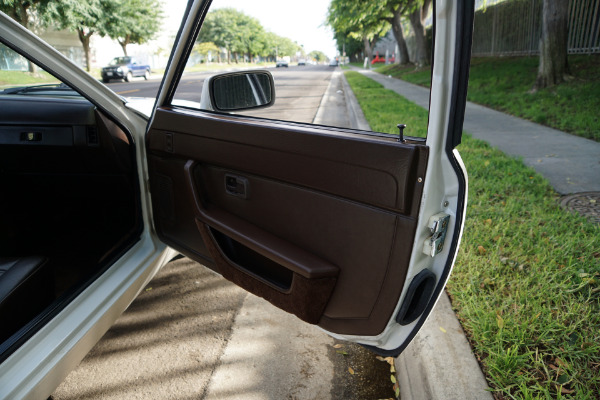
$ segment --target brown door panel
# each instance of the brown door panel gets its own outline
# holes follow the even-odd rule
[[[414,190],[420,190],[417,173],[425,168],[426,146],[399,143],[394,139],[382,138],[300,125],[296,126],[269,121],[235,118],[228,116],[198,112],[191,115],[177,111],[158,109],[149,136],[149,150],[164,151],[182,158],[197,160],[291,183],[406,214],[415,215],[411,208]]]
[[[369,288],[361,291],[335,291],[324,314],[335,318],[368,318],[384,279],[385,269],[368,267],[372,265],[387,265],[396,223],[396,216],[392,213],[310,190],[251,175],[244,175],[248,180],[251,192],[248,198],[244,199],[226,194],[222,187],[227,172],[242,173],[214,167],[199,166],[196,175],[197,182],[202,181],[207,203],[218,207],[230,215],[234,215],[267,232],[275,232],[279,238],[309,251],[320,259],[327,260],[333,265],[343,268],[338,279],[339,287]]]
[[[152,202],[155,227],[162,241],[179,251],[214,270],[216,268],[196,224],[195,204],[190,200],[194,197],[190,192],[191,188],[187,185],[187,178],[183,172],[187,160],[170,157],[164,157],[150,156],[148,161],[151,172],[150,178],[152,190]]]
[[[241,261],[237,263],[229,257],[221,241],[216,240],[217,232],[199,221],[198,227],[210,250],[222,276],[250,292],[262,297],[281,309],[294,314],[304,321],[314,324],[318,323],[321,317],[336,283],[336,277],[307,278],[297,273],[290,273],[283,287],[279,285],[281,281],[275,283],[270,279],[273,275],[273,269],[278,269],[280,273],[285,271],[285,267],[280,266],[263,257],[256,257],[257,254],[246,248],[240,255]],[[258,271],[254,268],[258,264],[262,270]],[[270,276],[264,275],[267,270]],[[268,263],[275,268],[269,268]]]
[[[413,243],[418,205],[427,154],[427,147],[395,143],[385,139],[354,135],[332,134],[327,130],[278,124],[260,125],[253,119],[244,124],[239,120],[204,113],[194,116],[159,110],[149,135],[149,148],[152,172],[153,202],[157,214],[165,203],[177,215],[185,215],[186,222],[172,216],[170,224],[158,225],[159,236],[167,236],[192,248],[192,256],[208,252],[223,276],[307,321],[317,323],[325,329],[341,334],[376,335],[384,329],[396,305],[404,283]],[[229,192],[227,177],[239,179],[247,191],[242,196]],[[170,187],[170,195],[156,193],[155,185]],[[191,233],[191,222],[198,228]]]

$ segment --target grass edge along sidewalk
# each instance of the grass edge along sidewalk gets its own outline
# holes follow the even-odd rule
[[[469,80],[468,100],[475,103],[572,134],[600,142],[600,113],[600,55],[569,55],[569,64],[572,75],[568,81],[556,86],[540,90],[535,93],[531,90],[536,77],[539,62],[538,57],[480,57],[472,59]],[[415,84],[426,87],[430,86],[431,72],[429,68],[415,69],[414,65],[405,66],[389,65],[375,68],[377,72]]]
[[[462,244],[447,289],[458,317],[464,328],[496,398],[500,399],[517,398],[560,398],[599,399],[600,384],[600,227],[579,216],[563,211],[558,204],[558,196],[544,178],[518,160],[506,155],[482,141],[465,135],[459,149],[469,173],[469,202]],[[359,73],[347,71],[346,76],[372,129],[380,132],[397,133],[395,122],[411,120],[412,135],[425,136],[428,112]]]

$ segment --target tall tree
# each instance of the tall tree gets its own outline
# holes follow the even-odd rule
[[[325,61],[327,58],[327,57],[322,51],[314,50],[309,53],[308,52],[308,56],[311,60],[315,60],[317,62]]]
[[[263,41],[263,46],[260,55],[273,61],[277,61],[278,51],[278,44],[279,36],[272,32],[265,32],[265,33],[262,39]]]
[[[265,39],[264,37],[265,33],[264,29],[258,20],[245,14],[241,14],[238,20],[238,24],[236,27],[236,35],[238,39],[236,42],[239,53],[247,55],[249,61],[253,62],[255,56],[259,54],[262,50]]]
[[[142,44],[152,40],[160,28],[161,19],[163,15],[160,2],[157,0],[101,0],[102,9],[106,19],[105,28],[109,37],[115,40],[121,45],[124,55],[128,56],[127,49],[127,45],[132,44]]]
[[[407,45],[403,34],[402,19],[404,16],[408,15],[411,10],[415,8],[414,0],[383,0],[381,1],[361,2],[361,8],[362,18],[368,18],[374,21],[386,21],[392,28],[392,32],[398,45],[399,54],[396,57],[396,62],[400,64],[405,64],[410,63]]]
[[[410,63],[407,45],[403,34],[402,17],[406,12],[409,5],[407,1],[399,0],[394,0],[392,1],[388,1],[388,6],[391,7],[392,15],[388,20],[392,27],[392,31],[398,46],[398,53],[396,57],[396,63],[402,65]]]
[[[568,6],[569,2],[565,0],[543,0],[542,23],[542,35],[540,41],[540,48],[539,65],[537,78],[534,86],[534,90],[558,84],[564,81],[569,72],[567,57],[568,51]]]
[[[341,33],[346,32],[350,36],[363,41],[365,52],[369,61],[373,58],[372,56],[373,48],[380,36],[384,35],[389,28],[389,24],[385,19],[381,18],[381,3],[358,0],[332,0],[329,7],[326,21],[332,28],[335,33]]]
[[[86,69],[89,73],[91,69],[90,43],[90,39],[93,34],[97,33],[102,36],[106,35],[107,31],[106,27],[107,21],[105,9],[108,0],[101,1],[99,0],[55,0],[46,3],[40,9],[40,15],[44,20],[46,24],[55,26],[59,29],[66,29],[77,33],[83,48],[85,57]]]
[[[39,0],[26,1],[6,0],[0,0],[0,10],[8,15],[23,26],[28,29],[30,28],[30,21],[32,12],[40,2]]]
[[[343,55],[344,51],[349,57],[351,62],[360,62],[360,56],[364,49],[363,42],[358,38],[350,36],[350,31],[334,31],[334,39],[336,40],[337,46],[339,53]]]
[[[296,52],[301,51],[302,47],[295,42],[288,38],[280,36],[272,32],[267,31],[261,38],[262,40],[262,49],[259,54],[265,57],[271,58],[275,62],[279,57],[292,56],[296,54]]]
[[[218,46],[211,42],[203,42],[197,43],[194,47],[194,51],[203,56],[208,64],[210,55],[215,55],[219,63],[220,61],[220,50]]]
[[[211,42],[227,51],[227,63],[231,62],[232,55],[237,63],[240,55],[246,55],[252,63],[255,56],[272,57],[293,55],[300,50],[301,46],[287,38],[281,37],[271,32],[266,32],[258,20],[243,13],[233,8],[221,8],[208,13],[197,41],[201,43],[207,43]]]
[[[227,63],[231,63],[231,55],[236,49],[238,38],[235,28],[242,13],[232,8],[221,8],[208,13],[203,24],[202,28],[197,40],[199,42],[212,42],[216,45],[226,50],[227,54]]]
[[[27,1],[5,0],[0,0],[0,11],[4,12],[24,27],[31,30],[32,26],[32,21],[39,5],[47,2],[49,0],[31,0]],[[33,73],[37,72],[37,68],[35,64],[28,60],[28,66],[29,72]]]
[[[426,37],[425,23],[431,4],[431,0],[411,0],[411,10],[409,15],[409,19],[415,35],[416,51],[415,64],[422,66],[429,65],[431,62],[430,47]]]

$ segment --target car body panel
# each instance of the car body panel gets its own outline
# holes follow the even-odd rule
[[[0,366],[0,398],[12,399],[16,398],[31,399],[47,398],[71,369],[75,367],[133,300],[140,291],[162,265],[170,260],[175,253],[151,234],[152,219],[151,210],[144,196],[140,199],[145,229],[137,244],[91,285],[84,290],[77,298],[23,344],[19,346]],[[133,134],[140,135],[134,138],[139,176],[139,184],[143,191],[147,191],[146,166],[144,159],[145,148],[143,138],[148,118],[124,106],[124,100],[97,80],[83,71],[60,53],[4,14],[0,14],[0,36],[8,46],[27,51],[27,55],[63,82],[74,88]]]

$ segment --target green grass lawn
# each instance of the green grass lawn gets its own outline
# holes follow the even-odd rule
[[[28,72],[18,71],[10,71],[0,70],[0,88],[8,87],[13,86],[30,85],[37,84],[56,83],[59,81],[49,74],[44,71],[40,71],[34,74]]]
[[[351,71],[346,71],[345,75],[353,90],[366,117],[373,131],[378,132],[394,134],[398,134],[397,124],[402,123],[407,125],[404,134],[408,136],[426,137],[427,131],[427,119],[428,111],[421,107],[401,97],[392,90],[385,89],[378,83],[370,79],[364,77],[357,72]],[[399,104],[404,112],[400,113],[397,112]]]
[[[362,68],[364,66],[363,62],[350,62],[346,65],[350,65],[355,67]]]
[[[520,117],[570,133],[595,140],[600,142],[600,55],[570,55],[569,60],[572,77],[569,81],[560,85],[533,93],[531,91],[537,73],[538,57],[472,58],[468,95],[468,100]],[[413,66],[403,67],[389,65],[377,68],[375,71],[421,85],[430,86],[430,69],[417,69]]]
[[[481,141],[465,135],[459,149],[469,173],[469,201],[462,244],[447,288],[454,307],[497,399],[598,399],[600,391],[600,227],[583,218],[562,210],[558,204],[558,196],[544,178],[518,160],[508,156]],[[394,133],[397,121],[411,119],[418,134],[424,133],[427,122],[427,112],[357,72],[344,72],[373,130]]]

